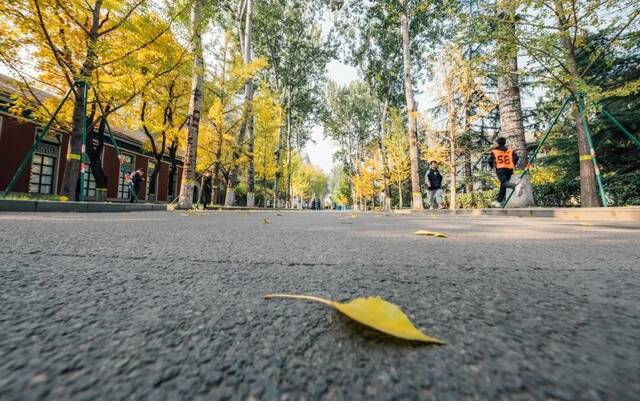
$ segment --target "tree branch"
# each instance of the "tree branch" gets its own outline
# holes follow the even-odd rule
[[[77,96],[76,90],[74,86],[74,81],[70,77],[68,73],[65,69],[65,65],[60,58],[57,47],[55,45],[46,27],[42,14],[40,7],[39,0],[34,0],[34,5],[36,9],[40,26],[49,47],[53,54],[56,61],[63,71],[65,77],[75,96]]]
[[[103,31],[98,33],[98,37],[104,36],[117,29],[125,23],[130,17],[133,13],[145,0],[140,0],[132,6],[124,15],[121,20],[116,23],[110,27]],[[103,20],[100,24],[101,27],[108,18],[108,14],[104,21]]]

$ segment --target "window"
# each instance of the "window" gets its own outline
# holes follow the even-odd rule
[[[90,167],[90,165],[87,161],[85,164],[85,172],[86,170],[84,181],[84,185],[85,197],[96,197],[96,182]]]
[[[156,192],[158,175],[156,175],[156,181],[154,184],[153,189],[153,193],[150,192],[150,188],[151,176],[153,173],[156,167],[156,163],[153,161],[148,161],[147,172],[146,188],[145,192],[147,200],[151,200],[155,193]]]
[[[118,199],[128,199],[130,195],[129,190],[129,185],[125,179],[125,173],[130,174],[133,167],[133,156],[125,154],[122,154],[123,163],[120,167],[118,187]]]
[[[31,174],[29,192],[43,194],[52,194],[53,192],[55,157],[36,153],[35,153],[32,160]]]

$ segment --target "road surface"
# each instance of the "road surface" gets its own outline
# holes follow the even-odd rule
[[[0,214],[0,401],[57,400],[489,400],[639,400],[640,388],[640,224],[453,216],[362,214],[327,212],[146,212],[114,214]],[[262,295],[275,292],[310,294],[341,300],[375,294],[399,305],[426,334],[446,340],[445,346],[420,345],[393,339],[354,323],[324,305],[294,300],[264,300]],[[419,229],[448,233],[447,239],[413,235]]]

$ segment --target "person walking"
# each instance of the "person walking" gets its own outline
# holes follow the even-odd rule
[[[139,192],[142,181],[145,173],[145,169],[139,167],[134,173],[130,175],[129,180],[130,178],[133,188],[132,192],[130,188],[130,197],[129,202],[132,203],[136,202],[139,196]]]
[[[498,195],[495,201],[492,202],[492,207],[500,208],[506,197],[507,188],[515,189],[516,185],[510,182],[515,166],[519,159],[518,155],[510,148],[506,147],[506,139],[500,136],[497,140],[498,146],[491,150],[491,154],[488,162],[490,167],[495,169],[497,177],[500,182],[500,187]]]
[[[203,206],[203,210],[206,210],[212,198],[212,174],[209,170],[203,175],[202,188],[202,192],[201,199]]]
[[[429,201],[430,209],[438,208],[439,209],[444,209],[442,189],[443,177],[438,169],[438,164],[436,160],[431,161],[429,170],[425,176],[425,181],[428,191],[429,197]]]

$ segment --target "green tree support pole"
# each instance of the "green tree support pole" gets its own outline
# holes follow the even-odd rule
[[[523,178],[529,171],[532,164],[535,163],[538,154],[540,150],[546,141],[552,130],[556,124],[558,120],[563,113],[569,102],[573,100],[573,96],[568,96],[563,103],[559,111],[555,116],[540,142],[538,144],[525,168],[518,178],[518,185]],[[505,208],[512,196],[515,191],[516,190],[512,190],[509,195],[503,203],[501,208]]]
[[[121,153],[111,129],[108,121],[105,116],[106,129],[109,135],[110,140],[116,152],[119,162],[120,170],[122,174],[126,174],[125,169],[124,163],[122,161],[121,157]],[[93,89],[94,95],[98,104],[100,111],[104,116],[104,108],[99,100],[98,95],[94,87]],[[133,195],[135,200],[138,201],[138,197],[135,191],[131,180],[128,180],[127,183],[130,190]]]
[[[585,132],[590,150],[590,158],[593,164],[600,197],[602,205],[605,209],[608,206],[605,194],[604,188],[601,177],[600,170],[597,163],[596,154],[593,145],[592,136],[587,122],[583,98],[580,95],[577,101],[582,118],[582,122]],[[582,154],[580,157],[583,158]]]
[[[86,177],[86,150],[87,128],[87,109],[88,85],[86,81],[78,81],[78,84],[82,84],[83,98],[83,109],[81,131],[82,129],[82,140],[80,160],[80,172],[79,195],[79,201],[85,201],[85,193],[84,189]]]
[[[639,147],[640,147],[640,140],[630,132],[616,119],[609,113],[604,109],[602,109],[603,114],[617,126],[627,137]]]
[[[36,137],[32,146],[29,152],[25,157],[19,166],[16,172],[12,178],[9,184],[3,193],[3,196],[9,195],[7,194],[12,191],[27,165],[31,159],[34,153],[42,139],[50,129],[57,116],[57,115],[68,98],[73,91],[73,88],[70,88],[58,105],[45,126]]]

